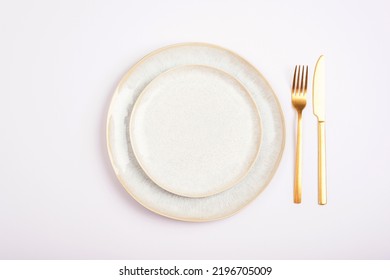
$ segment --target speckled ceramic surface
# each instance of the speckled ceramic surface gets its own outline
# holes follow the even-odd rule
[[[261,136],[261,124],[257,107],[250,94],[241,83],[228,74],[218,69],[199,65],[190,65],[173,68],[161,74],[156,78],[143,90],[134,107],[131,116],[129,132],[133,151],[140,165],[148,176],[159,186],[175,194],[190,197],[203,197],[219,193],[233,186],[241,180],[249,171],[256,159],[260,148]]]
[[[246,61],[239,56],[225,49],[212,45],[200,43],[189,43],[175,45],[160,49],[148,55],[130,69],[120,82],[112,99],[107,120],[107,140],[110,157],[113,167],[118,178],[126,190],[140,203],[145,207],[161,215],[176,219],[187,221],[209,221],[223,218],[233,215],[257,197],[264,189],[271,179],[278,166],[284,146],[284,118],[278,100],[268,83],[258,71]],[[134,154],[131,143],[129,129],[130,119],[135,102],[141,93],[149,83],[159,75],[173,68],[186,65],[202,65],[218,69],[232,76],[248,90],[257,106],[262,123],[262,136],[259,154],[248,174],[238,183],[229,189],[217,194],[200,198],[193,198],[176,195],[160,187],[149,178],[140,166]]]

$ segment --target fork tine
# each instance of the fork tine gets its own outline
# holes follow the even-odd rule
[[[308,80],[308,66],[306,66],[306,70],[305,81],[304,94],[308,93],[307,92]]]
[[[301,71],[301,67],[302,66],[298,65],[297,74],[296,81],[295,94],[299,94],[300,90],[300,79]]]
[[[297,94],[299,95],[301,93],[302,85],[302,78],[301,78],[303,67],[302,69],[300,64],[299,66],[298,75],[298,85],[297,92],[298,90]]]
[[[298,66],[296,65],[295,67],[293,79],[292,89],[292,93],[295,93],[296,91],[296,84],[297,68]]]
[[[300,95],[303,95],[304,91],[305,81],[304,82],[305,74],[305,68],[306,67],[302,66],[302,72],[300,78],[301,79],[300,84]]]

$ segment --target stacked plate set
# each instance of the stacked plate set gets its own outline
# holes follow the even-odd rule
[[[166,47],[155,51],[146,56],[130,69],[120,82],[111,101],[107,122],[107,144],[112,165],[117,176],[123,186],[134,199],[150,210],[164,216],[179,220],[199,222],[215,220],[231,216],[255,199],[267,186],[278,166],[284,146],[285,134],[283,114],[277,98],[269,84],[259,71],[244,59],[229,50],[213,45],[201,43],[186,43]]]

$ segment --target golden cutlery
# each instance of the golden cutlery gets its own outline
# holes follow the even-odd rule
[[[294,203],[301,203],[302,189],[302,177],[301,179],[302,171],[302,112],[306,105],[306,97],[308,81],[308,66],[296,66],[294,72],[291,94],[292,98],[292,106],[296,109],[298,116],[297,132],[296,153],[295,165],[294,188]]]
[[[318,120],[318,203],[321,205],[325,205],[327,202],[326,172],[325,147],[325,59],[323,55],[317,61],[313,78],[313,110]]]

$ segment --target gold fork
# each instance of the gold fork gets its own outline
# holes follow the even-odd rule
[[[292,104],[296,110],[298,114],[297,138],[296,147],[295,175],[294,178],[294,203],[301,203],[302,189],[302,180],[301,176],[302,172],[302,143],[301,139],[302,133],[302,112],[306,105],[306,97],[308,81],[308,66],[297,66],[295,67],[293,80],[291,94],[292,92]]]

